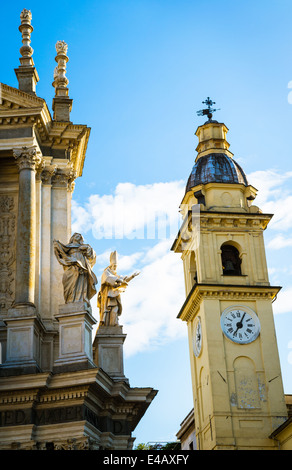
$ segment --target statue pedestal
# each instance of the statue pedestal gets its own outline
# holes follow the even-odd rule
[[[94,361],[96,365],[102,369],[113,379],[119,381],[128,381],[124,374],[123,353],[123,346],[126,336],[123,332],[122,326],[118,325],[114,326],[103,326],[103,325],[98,328],[93,345],[94,355]]]
[[[0,376],[17,375],[41,372],[40,364],[41,362],[40,351],[40,345],[44,327],[40,319],[37,315],[35,306],[28,303],[26,304],[20,304],[9,309],[7,318],[3,319],[7,327],[7,354],[6,361],[1,366]]]
[[[59,306],[59,314],[55,316],[59,322],[59,357],[54,363],[54,372],[66,372],[96,367],[93,361],[92,350],[92,326],[96,321],[91,314],[91,309],[84,301],[64,304]]]

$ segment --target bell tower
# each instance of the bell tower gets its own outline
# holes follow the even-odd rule
[[[208,115],[209,120],[197,128],[196,135],[198,139],[197,156],[186,186],[186,190],[180,208],[183,220],[180,230],[172,247],[173,251],[181,254],[184,268],[186,299],[177,317],[187,322],[194,405],[194,415],[198,450],[243,449],[276,449],[276,443],[269,437],[287,418],[279,358],[274,325],[272,305],[281,287],[270,286],[267,267],[263,233],[273,215],[264,213],[252,203],[258,191],[248,183],[245,173],[232,157],[226,137],[228,130],[225,125],[212,119],[212,101],[208,98],[205,103],[209,106],[199,114]]]

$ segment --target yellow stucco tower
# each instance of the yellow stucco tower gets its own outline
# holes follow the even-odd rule
[[[182,226],[171,250],[180,253],[183,261],[186,292],[186,299],[178,315],[180,319],[187,322],[189,342],[197,448],[202,450],[239,449],[277,449],[277,443],[271,437],[274,430],[287,420],[287,414],[273,317],[272,304],[280,288],[270,285],[266,261],[263,233],[273,215],[264,213],[252,203],[256,196],[256,189],[249,184],[243,171],[233,158],[226,137],[228,130],[225,124],[213,120],[209,113],[209,120],[197,129],[196,134],[198,138],[197,155],[180,208],[183,218]]]

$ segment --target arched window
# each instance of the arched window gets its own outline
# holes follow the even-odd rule
[[[226,243],[221,246],[221,255],[222,261],[223,275],[236,276],[241,275],[241,260],[240,258],[238,249],[234,246]]]
[[[197,273],[196,260],[194,251],[192,251],[190,257],[190,270],[191,282],[191,286],[193,286],[196,282],[197,284]]]

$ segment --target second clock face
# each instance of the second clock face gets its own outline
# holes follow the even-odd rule
[[[257,314],[251,309],[245,306],[233,306],[235,307],[230,307],[223,311],[221,318],[221,326],[222,330],[226,337],[239,344],[246,344],[250,343],[256,339],[259,334],[260,330],[260,323]]]
[[[199,316],[196,321],[194,326],[193,339],[193,348],[195,356],[198,357],[200,354],[202,346],[202,337],[201,322]]]

